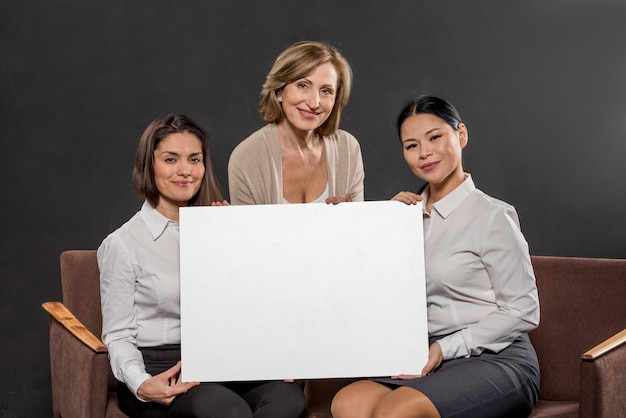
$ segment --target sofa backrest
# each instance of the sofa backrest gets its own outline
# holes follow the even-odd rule
[[[538,355],[541,375],[540,398],[547,400],[579,400],[580,356],[585,352],[626,327],[626,260],[541,256],[531,256],[536,278],[541,310],[541,318],[539,327],[529,334]]]
[[[102,325],[102,319],[100,301],[100,281],[99,272],[96,255],[96,250],[70,250],[62,252],[60,258],[61,280],[62,288],[63,302],[66,307],[92,332],[99,338],[101,337]]]

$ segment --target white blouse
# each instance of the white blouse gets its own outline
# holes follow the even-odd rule
[[[538,325],[540,316],[538,296],[527,243],[521,231],[517,214],[513,206],[489,196],[476,188],[470,175],[466,174],[466,180],[446,197],[431,205],[430,213],[424,208],[424,223],[425,269],[427,292],[427,310],[430,335],[448,335],[439,341],[445,359],[478,355],[485,349],[497,352],[505,348],[519,336],[533,329]],[[425,203],[428,197],[428,189],[423,194]]]
[[[107,347],[114,376],[126,384],[137,396],[137,389],[150,375],[146,372],[142,355],[138,348],[180,343],[180,297],[179,274],[179,225],[163,215],[145,201],[141,210],[122,226],[107,237],[98,248],[97,255],[100,275],[101,300],[103,321],[102,338]]]

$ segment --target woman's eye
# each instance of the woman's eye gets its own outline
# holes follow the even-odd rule
[[[415,143],[411,144],[410,144],[406,146],[406,149],[409,150],[413,148],[416,148],[417,146],[417,144],[413,144]]]
[[[433,141],[440,138],[442,136],[440,135],[435,135],[431,137],[431,141]]]
[[[304,82],[299,82],[298,84],[297,82],[297,87],[301,89],[304,89],[308,87],[308,84]]]
[[[191,159],[191,162],[194,163],[200,163],[202,162],[202,158],[196,157],[195,157]]]
[[[176,161],[175,158],[171,157],[167,157],[166,159],[165,157],[165,162],[168,163],[174,163]]]
[[[332,95],[333,93],[334,92],[330,89],[326,88],[321,90],[322,94],[327,95]]]

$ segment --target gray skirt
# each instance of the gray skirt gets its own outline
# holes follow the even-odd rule
[[[528,336],[525,334],[517,339],[508,347],[498,353],[484,351],[481,355],[444,361],[438,369],[430,375],[410,380],[400,380],[388,378],[369,378],[372,380],[393,388],[404,386],[412,387],[426,395],[437,408],[442,418],[476,418],[528,417],[533,409],[538,397],[539,385],[539,368],[536,354]],[[434,337],[429,340],[430,345],[439,338]]]

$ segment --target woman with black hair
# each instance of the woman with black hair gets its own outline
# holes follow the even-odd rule
[[[537,357],[527,334],[539,324],[539,305],[537,291],[527,243],[521,231],[517,213],[511,205],[491,197],[476,188],[470,174],[463,171],[462,152],[468,142],[468,130],[454,107],[445,100],[430,96],[422,96],[406,105],[398,117],[397,128],[405,160],[415,175],[428,183],[421,193],[399,192],[393,199],[409,204],[423,203],[423,221],[429,343],[429,355],[420,375],[403,375],[357,381],[341,389],[333,400],[332,411],[335,418],[359,417],[430,418],[440,417],[477,418],[527,417],[532,411],[538,396],[539,372]]]

